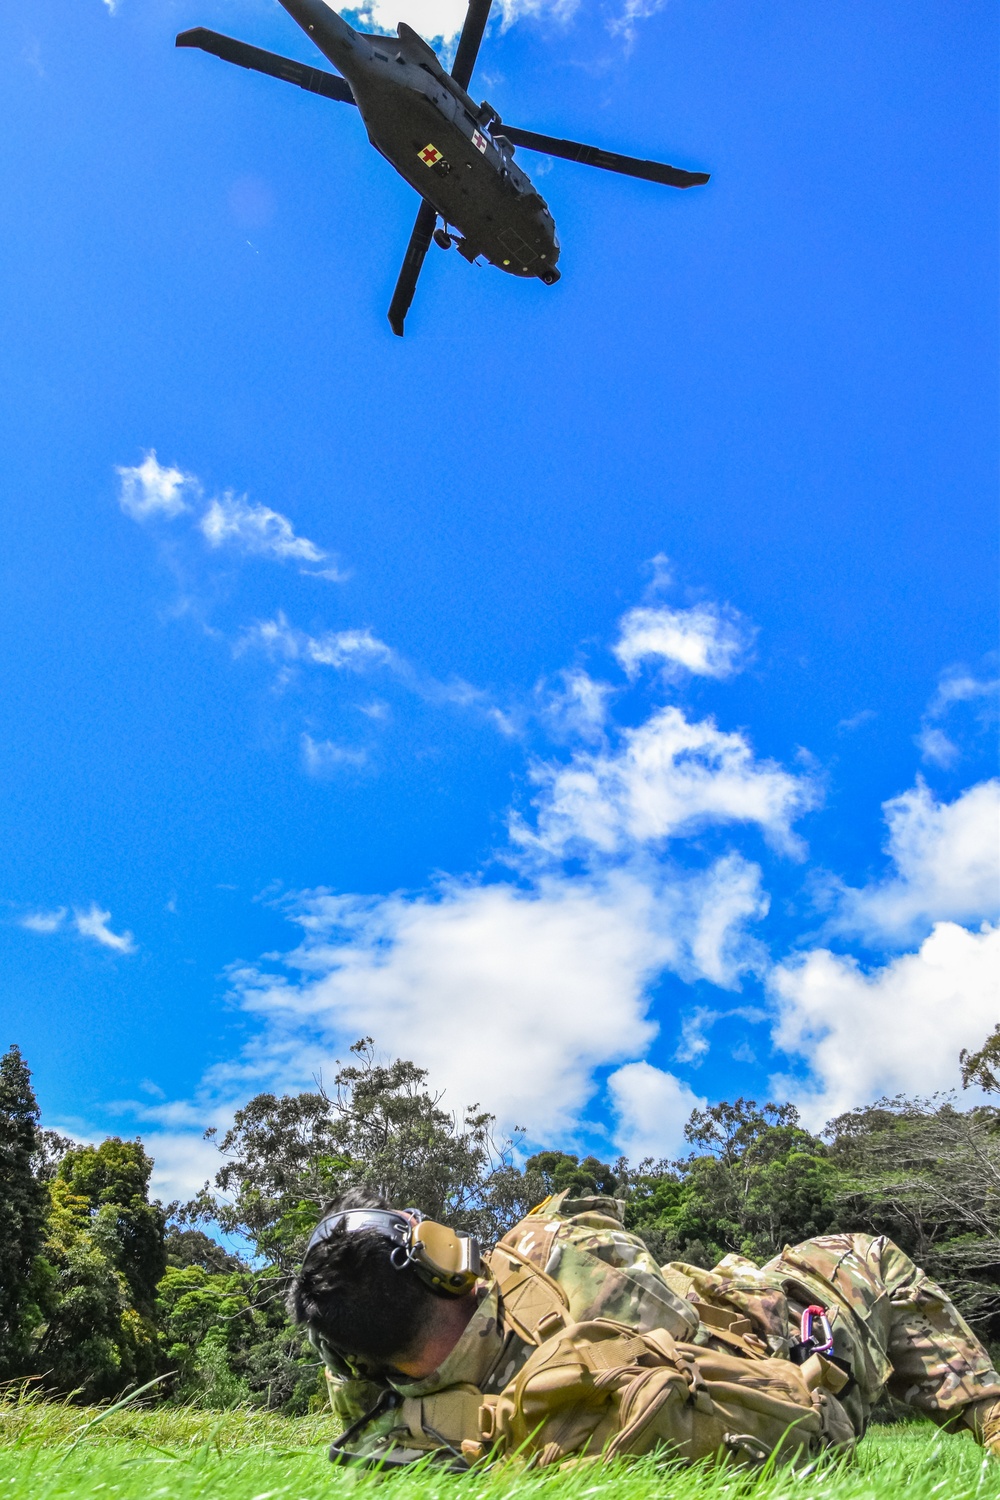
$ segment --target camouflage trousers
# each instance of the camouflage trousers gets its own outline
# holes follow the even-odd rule
[[[857,1429],[862,1431],[870,1410],[884,1390],[942,1425],[966,1425],[961,1418],[971,1403],[1000,1398],[1000,1379],[986,1350],[941,1287],[934,1282],[890,1239],[860,1234],[838,1234],[818,1237],[786,1249],[761,1269],[760,1275],[784,1291],[792,1318],[800,1314],[806,1293],[810,1300],[824,1303],[830,1312],[836,1352],[850,1361],[858,1387],[843,1401]]]
[[[801,1314],[809,1304],[822,1304],[829,1312],[836,1355],[850,1366],[855,1382],[838,1397],[859,1436],[865,1430],[871,1410],[885,1391],[942,1425],[971,1427],[982,1440],[983,1403],[1000,1402],[1000,1379],[987,1352],[946,1294],[889,1238],[858,1233],[821,1236],[786,1249],[762,1267],[739,1255],[729,1254],[710,1272],[677,1261],[661,1268],[665,1280],[681,1297],[745,1317],[760,1347],[785,1358],[798,1338]],[[1000,1417],[996,1439],[1000,1453]]]

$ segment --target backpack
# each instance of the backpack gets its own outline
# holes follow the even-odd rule
[[[465,1440],[460,1447],[467,1460],[508,1458],[546,1467],[571,1461],[611,1459],[660,1451],[689,1463],[715,1456],[740,1464],[760,1464],[773,1457],[777,1463],[810,1464],[826,1449],[852,1450],[855,1432],[834,1394],[847,1377],[816,1354],[802,1367],[781,1359],[744,1359],[719,1350],[677,1342],[662,1329],[642,1333],[610,1320],[596,1320],[567,1326],[544,1341],[500,1395],[484,1397],[479,1412],[479,1442]]]

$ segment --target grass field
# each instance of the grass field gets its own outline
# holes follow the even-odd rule
[[[360,1500],[378,1483],[380,1500],[464,1500],[684,1500],[888,1500],[1000,1500],[1000,1462],[990,1460],[968,1439],[942,1435],[924,1424],[872,1430],[851,1465],[800,1476],[755,1477],[722,1470],[655,1469],[645,1461],[630,1467],[588,1468],[565,1474],[516,1474],[499,1470],[466,1478],[425,1471],[384,1478],[331,1468],[324,1449],[332,1434],[330,1419],[320,1415],[296,1420],[245,1410],[216,1413],[166,1407],[104,1411],[43,1402],[0,1402],[0,1500],[291,1500],[323,1500],[335,1492]]]

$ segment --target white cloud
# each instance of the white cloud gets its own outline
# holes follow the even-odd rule
[[[700,1066],[710,1050],[711,1044],[707,1033],[719,1022],[732,1018],[738,1018],[755,1025],[769,1020],[768,1012],[756,1006],[738,1006],[723,1010],[698,1005],[690,1014],[684,1017],[681,1027],[681,1039],[674,1055],[675,1061]],[[745,1051],[745,1044],[741,1043],[736,1051]]]
[[[449,44],[458,39],[469,8],[466,0],[362,0],[353,9],[348,8],[344,12],[348,19],[362,27],[388,34],[395,33],[398,22],[403,20],[428,40]],[[567,21],[578,9],[579,0],[500,0],[498,7],[504,30],[518,20],[548,15],[560,21]]]
[[[951,803],[939,803],[921,778],[914,787],[882,805],[889,831],[886,849],[895,867],[893,875],[860,889],[842,888],[838,908],[830,924],[830,930],[856,934],[873,944],[909,942],[928,930],[933,922],[947,919],[966,923],[996,918],[1000,910],[1000,780],[992,779],[969,788]]]
[[[115,466],[120,479],[119,502],[123,511],[133,519],[140,522],[156,517],[171,519],[192,508],[184,495],[195,496],[201,492],[197,479],[175,467],[161,465],[157,460],[155,450],[148,450],[142,464],[132,467]]]
[[[31,931],[41,935],[56,933],[62,926],[68,910],[63,906],[57,909],[46,911],[42,910],[27,914],[19,920],[19,925]]]
[[[987,703],[995,703],[1000,692],[1000,678],[980,679],[963,667],[954,667],[942,674],[935,694],[927,711],[933,717],[940,717],[955,703],[982,700]]]
[[[246,631],[236,644],[237,655],[252,648],[261,649],[273,659],[308,662],[333,668],[362,672],[374,667],[395,665],[398,660],[393,651],[367,628],[324,633],[318,636],[312,636],[290,625],[283,611],[279,610],[273,619],[258,621]]]
[[[684,1145],[683,1129],[693,1109],[706,1107],[706,1099],[697,1095],[682,1080],[643,1061],[628,1063],[611,1074],[608,1079],[608,1089],[617,1122],[614,1137],[617,1148],[635,1164],[649,1157],[656,1159],[677,1157]]]
[[[93,940],[101,945],[123,954],[132,954],[137,950],[131,932],[115,933],[110,928],[111,913],[100,909],[96,903],[92,903],[87,911],[74,908],[74,924],[79,935]]]
[[[961,748],[934,722],[948,716],[955,705],[963,703],[979,703],[977,717],[982,725],[995,720],[1000,692],[1000,678],[978,678],[964,667],[955,666],[942,673],[915,740],[924,762],[946,769],[952,767],[962,756]]]
[[[344,15],[360,28],[374,30],[387,34],[394,34],[398,23],[403,20],[426,39],[450,42],[458,37],[464,23],[468,7],[467,0],[363,0],[359,5],[344,8]]]
[[[915,742],[920,750],[922,759],[927,763],[946,769],[950,767],[960,759],[961,752],[958,746],[937,726],[925,723],[915,738]]]
[[[78,934],[123,954],[131,954],[137,950],[131,932],[117,934],[109,928],[111,914],[92,902],[87,910],[74,908],[72,924]],[[51,910],[41,910],[27,914],[19,920],[19,925],[39,935],[50,935],[62,930],[66,924],[67,907]]]
[[[185,1202],[194,1196],[206,1182],[211,1182],[220,1166],[219,1150],[214,1141],[204,1139],[204,1115],[197,1131],[169,1130],[158,1129],[144,1134],[142,1142],[154,1159],[154,1167],[151,1175],[150,1196],[168,1203],[174,1201]]]
[[[564,671],[559,676],[559,686],[553,689],[540,685],[538,691],[542,703],[541,712],[547,726],[560,738],[592,742],[601,738],[607,721],[609,700],[614,691],[610,684],[594,680],[582,669],[577,668]]]
[[[228,492],[213,500],[197,525],[211,547],[231,546],[246,554],[263,556],[276,560],[320,564],[328,555],[309,539],[296,534],[291,522],[282,514],[261,504],[249,502],[246,497]]]
[[[752,633],[734,610],[712,604],[703,604],[687,609],[673,609],[655,606],[642,606],[629,610],[620,623],[620,638],[612,650],[626,673],[633,678],[642,662],[654,660],[673,670],[682,669],[694,675],[722,679],[739,670],[740,662],[752,639]]]
[[[900,1092],[925,1094],[957,1085],[959,1050],[979,1046],[1000,1015],[1000,931],[985,924],[975,933],[951,922],[939,922],[917,952],[902,955],[868,973],[853,959],[820,949],[781,964],[773,972],[769,984],[779,1010],[773,1037],[779,1050],[802,1057],[810,1068],[808,1082],[779,1077],[771,1081],[779,1096],[793,1098],[810,1128],[818,1128],[830,1117],[882,1095]]]
[[[516,22],[526,18],[533,19],[546,15],[561,23],[566,23],[574,16],[579,8],[580,0],[500,0],[499,7],[502,18],[503,30],[507,29]]]
[[[791,823],[820,800],[814,782],[791,774],[772,761],[757,761],[744,734],[719,730],[712,719],[690,722],[679,707],[670,706],[654,711],[641,726],[624,731],[618,752],[576,752],[569,764],[536,766],[534,778],[543,788],[537,800],[537,834],[515,824],[511,832],[517,841],[558,855],[583,846],[611,856],[632,845],[649,845],[698,832],[708,824],[756,824],[770,842],[786,853],[798,853],[801,845],[791,831]]]
[[[634,41],[637,29],[637,23],[657,13],[665,7],[667,0],[623,0],[618,14],[613,17],[609,24],[612,34],[621,34],[629,45]]]
[[[302,735],[303,760],[307,771],[313,776],[322,776],[343,768],[359,768],[367,763],[368,757],[366,749],[355,747],[346,747],[329,740],[316,741],[307,732]]]
[[[648,1016],[651,988],[666,971],[735,985],[742,969],[757,961],[756,947],[745,935],[744,924],[760,911],[759,871],[733,855],[698,875],[665,877],[657,869],[616,871],[597,879],[548,874],[528,889],[509,884],[445,883],[434,893],[366,898],[304,892],[289,912],[306,934],[299,948],[283,957],[286,974],[241,970],[233,979],[241,1002],[262,1021],[261,1033],[243,1061],[253,1078],[285,1077],[303,1083],[359,1034],[373,1033],[383,1047],[425,1065],[453,1108],[475,1100],[496,1111],[507,1127],[522,1124],[541,1137],[573,1129],[592,1092],[595,1067],[640,1056],[657,1030]]]

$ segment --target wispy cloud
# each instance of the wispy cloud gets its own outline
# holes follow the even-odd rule
[[[115,933],[109,926],[111,915],[110,911],[102,910],[95,902],[86,910],[74,909],[73,922],[78,934],[114,951],[124,954],[131,954],[137,951],[132,932]]]
[[[857,889],[835,882],[827,894],[835,903],[828,932],[858,936],[873,947],[903,945],[925,936],[935,922],[947,919],[965,923],[994,920],[1000,915],[1000,780],[993,779],[972,786],[950,803],[938,801],[921,777],[914,787],[882,805],[888,830],[886,849],[892,868],[885,876]]]
[[[622,620],[620,637],[612,650],[628,676],[633,677],[643,662],[653,661],[669,672],[685,671],[693,675],[724,679],[739,670],[755,634],[738,613],[729,607],[705,603],[686,609],[673,609],[662,606],[641,606],[629,611]]]
[[[345,768],[359,769],[368,762],[368,753],[364,748],[343,746],[330,740],[316,740],[306,732],[302,736],[302,747],[303,761],[308,774],[315,776],[323,776]]]
[[[60,930],[67,915],[67,907],[61,907],[53,910],[32,912],[19,919],[19,925],[30,931],[43,935],[51,934]]]
[[[277,561],[289,560],[318,565],[326,560],[329,555],[308,538],[297,535],[288,517],[263,505],[251,502],[245,497],[228,492],[212,501],[198,523],[199,530],[212,548],[230,547],[243,554],[267,557]],[[339,577],[336,571],[327,571],[324,576]]]
[[[226,548],[240,555],[301,564],[300,572],[342,582],[345,577],[330,554],[308,538],[297,534],[292,522],[279,511],[228,490],[206,502],[202,483],[194,476],[174,467],[159,464],[154,450],[149,450],[140,465],[115,468],[120,480],[119,502],[124,512],[139,523],[157,520],[173,521],[185,513],[194,518],[195,529],[213,552]]]
[[[963,666],[953,666],[942,673],[935,692],[922,719],[920,730],[914,739],[925,763],[944,769],[951,769],[962,757],[962,747],[941,726],[941,721],[947,718],[955,706],[963,704],[975,705],[981,727],[995,722],[1000,701],[1000,677],[978,677]]]
[[[171,520],[192,509],[192,501],[200,497],[201,489],[196,478],[173,466],[165,466],[158,463],[155,450],[149,450],[142,463],[134,467],[118,466],[116,470],[120,480],[119,502],[123,511],[133,519],[141,523],[156,518]]]
[[[654,845],[667,839],[688,836],[711,824],[756,824],[770,842],[787,853],[801,854],[802,848],[790,825],[821,800],[818,786],[808,777],[794,775],[771,760],[758,760],[743,733],[720,730],[713,719],[690,721],[680,707],[671,706],[655,710],[644,723],[620,734],[617,748],[602,752],[577,751],[568,764],[537,764],[532,777],[542,789],[536,798],[537,826],[532,830],[515,821],[512,834],[520,844],[558,854],[590,846],[610,855],[631,844]]]
[[[30,912],[18,919],[20,926],[39,935],[51,935],[70,929],[75,931],[77,935],[124,955],[135,953],[137,949],[132,932],[117,933],[110,928],[111,912],[100,908],[97,903],[91,902],[88,908],[74,908],[71,917],[66,906],[53,909]]]
[[[262,651],[273,660],[310,663],[339,670],[362,673],[374,668],[398,666],[399,659],[390,647],[376,637],[369,627],[327,632],[314,636],[291,626],[283,611],[279,611],[270,619],[257,621],[240,636],[233,648],[237,655],[256,649]]]

